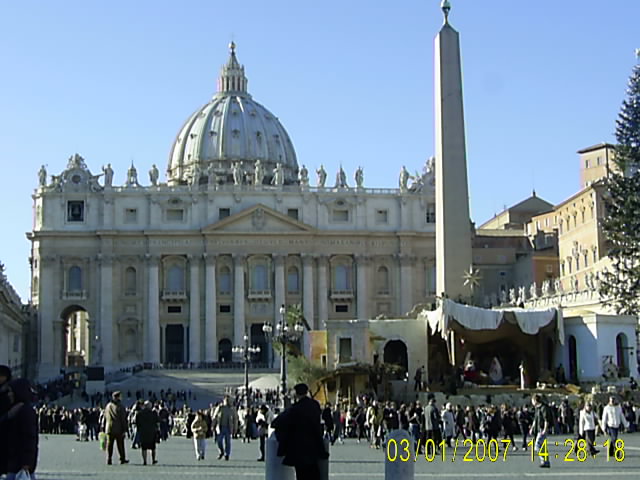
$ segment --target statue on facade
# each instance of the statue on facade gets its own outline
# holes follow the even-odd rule
[[[264,176],[264,168],[260,159],[259,159],[255,161],[254,174],[254,185],[261,185],[263,184]]]
[[[527,299],[526,293],[526,289],[524,286],[520,286],[518,289],[518,299],[517,304],[520,305],[524,303]]]
[[[530,293],[530,298],[532,299],[536,299],[538,296],[537,285],[535,281],[531,283],[529,291]]]
[[[132,161],[131,165],[127,171],[127,177],[126,186],[139,186],[137,175],[137,170]]]
[[[213,163],[209,163],[207,170],[208,184],[211,185],[215,185],[216,183],[217,177],[215,172],[215,168]]]
[[[283,167],[281,162],[278,162],[274,170],[272,179],[271,184],[275,186],[282,186],[284,183],[284,172]]]
[[[156,165],[154,164],[153,163],[152,167],[149,172],[149,176],[152,186],[157,186],[158,181],[159,177],[159,171]]]
[[[544,297],[548,297],[550,294],[550,287],[551,287],[549,279],[545,279],[542,284],[542,296]]]
[[[39,186],[41,187],[45,187],[46,185],[47,177],[47,173],[46,169],[44,165],[42,165],[38,173],[39,179]]]
[[[408,171],[404,165],[403,164],[399,177],[399,187],[401,191],[402,192],[406,192],[408,188],[408,181],[410,176]]]
[[[562,282],[559,277],[558,279],[557,276],[554,281],[554,289],[557,295],[558,294],[562,294],[563,292],[563,287]]]
[[[354,180],[355,178],[356,185],[359,189],[363,188],[364,181],[364,177],[363,168],[359,166],[354,175]]]
[[[507,304],[508,299],[507,296],[507,291],[503,289],[503,290],[500,291],[500,304],[503,305]]]
[[[492,307],[498,305],[498,295],[494,292],[493,291],[490,295],[490,304]]]
[[[322,164],[321,164],[320,168],[316,170],[318,181],[318,187],[323,188],[325,187],[326,179],[327,178],[327,174]]]
[[[348,186],[346,178],[346,174],[341,165],[336,175],[336,181],[335,188],[347,188]]]
[[[509,303],[513,305],[517,304],[516,290],[513,287],[509,289]]]
[[[309,183],[308,170],[305,165],[302,165],[302,166],[299,172],[299,180],[301,185],[306,187]]]
[[[241,185],[242,183],[243,175],[241,166],[241,162],[234,162],[232,168],[232,172],[234,185]]]
[[[601,284],[601,279],[600,272],[596,272],[594,277],[593,280],[593,286],[596,293],[599,293],[600,288]]]
[[[200,167],[198,163],[195,163],[192,168],[191,173],[190,182],[191,186],[198,186],[199,184],[200,179],[201,175],[201,171]]]
[[[112,186],[113,178],[114,173],[110,163],[106,164],[108,165],[102,167],[102,170],[104,174],[104,186],[106,187],[110,187]]]

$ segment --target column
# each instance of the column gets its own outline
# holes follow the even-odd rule
[[[400,297],[399,314],[402,315],[412,310],[414,304],[413,297],[413,264],[416,260],[415,257],[411,257],[411,256],[403,254],[399,256],[400,272]]]
[[[275,311],[274,314],[276,319],[279,319],[279,310],[281,306],[285,304],[285,274],[284,270],[285,258],[283,255],[277,255],[275,254],[271,256],[274,260],[275,266],[275,298],[274,307]]]
[[[60,286],[63,282],[59,282],[57,287],[54,279],[55,275],[56,263],[53,256],[40,257],[40,273],[38,297],[38,311],[39,337],[38,341],[39,349],[39,357],[38,378],[43,380],[58,373],[54,365],[54,353],[53,348],[54,328],[53,324],[55,316],[53,302],[55,296],[60,297]]]
[[[216,257],[213,255],[205,254],[206,267],[205,284],[206,291],[205,298],[205,362],[218,362],[217,322],[217,297],[216,274]]]
[[[325,329],[328,318],[328,297],[329,293],[327,271],[327,256],[320,256],[317,261],[318,281],[317,297],[318,299],[318,329]]]
[[[368,302],[367,281],[369,257],[358,255],[356,258],[356,265],[357,271],[356,273],[357,289],[356,293],[357,297],[356,303],[357,313],[357,320],[368,320],[368,315],[367,308]]]
[[[244,282],[245,266],[245,256],[243,255],[233,254],[234,268],[234,332],[233,345],[239,345],[242,343],[245,330],[245,286]]]
[[[147,321],[146,329],[147,341],[147,351],[145,357],[145,362],[160,363],[160,334],[159,311],[159,258],[156,256],[147,255],[148,264],[147,265],[148,274]]]
[[[198,256],[192,256],[189,258],[190,264],[190,312],[189,335],[189,362],[197,364],[201,362],[201,351],[200,347],[201,343],[200,314],[200,260]]]
[[[107,366],[113,364],[113,331],[114,327],[113,322],[113,298],[112,287],[113,279],[112,256],[99,255],[98,261],[99,265],[100,275],[99,309],[100,313],[100,345],[102,353],[100,360],[102,365]]]
[[[313,268],[313,256],[306,254],[302,255],[303,271],[303,315],[312,329],[317,329],[317,327],[314,316],[314,301]]]

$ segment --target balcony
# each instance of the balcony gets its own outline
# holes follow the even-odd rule
[[[69,291],[65,290],[62,294],[62,299],[65,300],[86,300],[87,298],[87,291],[85,290],[75,290]]]
[[[270,300],[271,298],[271,290],[249,290],[248,299],[251,300]]]
[[[332,290],[330,296],[331,299],[336,300],[344,300],[351,299],[354,297],[353,290]]]
[[[162,300],[169,301],[181,301],[187,299],[187,292],[183,290],[163,290],[161,296]]]

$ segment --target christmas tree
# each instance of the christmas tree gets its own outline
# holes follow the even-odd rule
[[[618,314],[636,315],[640,314],[640,65],[636,65],[630,77],[627,92],[627,96],[622,105],[617,121],[616,132],[615,163],[618,168],[610,173],[606,180],[607,192],[605,198],[606,214],[602,224],[607,242],[608,256],[612,265],[612,271],[604,271],[600,291],[608,304],[614,307]]]

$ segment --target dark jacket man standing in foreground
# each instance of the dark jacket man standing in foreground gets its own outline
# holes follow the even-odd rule
[[[278,456],[283,456],[283,464],[295,467],[297,480],[320,480],[320,472],[319,461],[328,459],[329,455],[325,448],[323,437],[323,429],[321,423],[321,409],[319,403],[308,396],[308,386],[304,384],[299,384],[294,387],[297,402],[274,419],[273,424],[279,444]]]

